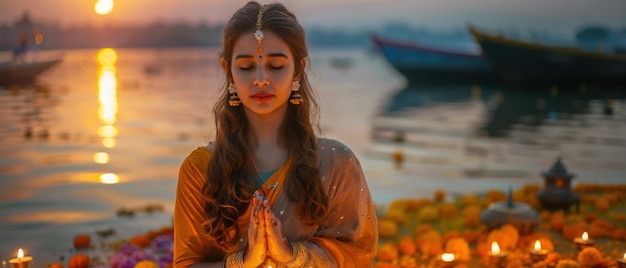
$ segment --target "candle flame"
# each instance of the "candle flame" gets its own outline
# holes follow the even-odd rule
[[[455,254],[451,253],[443,253],[441,256],[442,261],[446,262],[450,262],[454,261],[455,257]]]
[[[624,254],[624,257],[623,257],[626,262],[626,251]]]
[[[582,235],[582,239],[583,241],[587,241],[589,239],[587,231],[586,233],[585,231]]]
[[[496,255],[500,254],[500,248],[497,242],[495,241],[493,241],[491,245],[491,252]]]
[[[22,249],[20,247],[17,254],[17,258],[20,259],[24,257],[24,253]]]
[[[536,251],[540,251],[541,249],[541,244],[539,240],[536,240],[534,244],[534,250]]]

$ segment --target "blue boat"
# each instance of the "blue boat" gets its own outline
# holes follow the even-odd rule
[[[443,81],[458,82],[462,81],[475,82],[490,80],[497,78],[495,73],[490,63],[478,52],[476,53],[431,47],[412,42],[392,40],[375,35],[370,36],[377,48],[384,56],[390,65],[391,65],[411,82],[430,81]]]
[[[577,83],[622,84],[626,83],[626,55],[615,53],[611,53],[587,50],[575,47],[557,46],[514,40],[498,35],[484,33],[470,26],[469,30],[476,42],[480,45],[483,55],[494,67],[504,80],[519,82]]]

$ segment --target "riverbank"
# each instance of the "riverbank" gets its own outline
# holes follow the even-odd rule
[[[482,212],[495,202],[506,202],[508,193],[493,189],[482,194],[469,194],[453,197],[442,189],[431,192],[429,196],[409,199],[405,198],[395,199],[379,216],[379,228],[380,238],[375,267],[442,267],[442,253],[452,253],[455,257],[454,265],[448,267],[490,267],[494,261],[491,255],[493,241],[497,242],[501,251],[506,253],[506,267],[570,267],[566,263],[580,267],[617,267],[617,262],[626,252],[626,184],[578,184],[574,189],[581,199],[580,213],[557,211],[552,212],[542,209],[537,199],[537,193],[543,186],[536,184],[527,184],[511,193],[513,202],[528,204],[536,210],[542,220],[531,229],[523,228],[513,222],[498,226],[488,226],[480,220]],[[115,228],[76,235],[73,242],[74,252],[66,259],[55,262],[59,267],[66,267],[71,262],[87,258],[92,267],[132,268],[140,262],[147,267],[171,267],[173,239],[173,228],[165,222],[164,227],[128,237],[120,237]],[[589,241],[594,241],[593,247],[580,251],[574,241],[582,236],[584,231],[588,234]],[[541,249],[547,253],[542,260],[535,260],[530,252],[536,241],[540,241]],[[152,213],[147,209],[135,213]],[[50,266],[55,263],[45,263]]]

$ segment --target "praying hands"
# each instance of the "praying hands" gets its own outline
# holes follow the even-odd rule
[[[255,192],[251,205],[250,222],[248,230],[248,247],[243,257],[244,267],[256,267],[261,265],[268,256],[281,263],[287,263],[291,260],[294,253],[292,246],[286,238],[284,234],[281,222],[272,212],[269,203],[262,194]]]

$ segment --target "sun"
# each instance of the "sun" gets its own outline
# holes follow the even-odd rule
[[[105,15],[110,13],[113,9],[114,5],[113,0],[97,0],[94,7],[95,12],[100,15]]]

